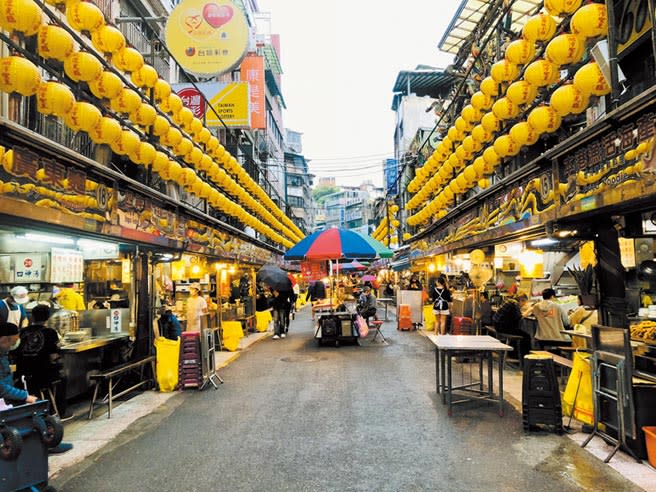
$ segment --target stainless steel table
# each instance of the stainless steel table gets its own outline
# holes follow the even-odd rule
[[[388,306],[389,304],[393,304],[396,300],[393,298],[378,298],[377,301],[381,303],[385,306],[385,316],[384,320],[387,321],[389,320],[388,315]]]
[[[452,416],[452,405],[475,400],[499,401],[499,415],[503,417],[503,375],[505,352],[511,351],[512,347],[502,343],[490,336],[459,335],[426,335],[435,346],[436,374],[436,391],[442,395],[442,403],[448,405],[448,415]],[[453,386],[452,368],[452,356],[459,356],[478,357],[479,367],[479,379],[457,386]],[[498,361],[498,382],[499,386],[498,397],[493,393],[493,353],[499,354]],[[483,360],[487,360],[487,373],[487,392],[483,387]],[[454,400],[454,391],[458,392],[459,400]]]

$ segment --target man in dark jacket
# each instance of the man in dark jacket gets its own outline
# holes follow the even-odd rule
[[[522,355],[528,354],[531,346],[531,340],[530,335],[521,329],[520,326],[522,319],[522,307],[526,304],[527,300],[526,295],[522,295],[516,299],[512,297],[508,297],[498,310],[493,315],[493,322],[499,338],[502,338],[502,334],[521,336],[520,348]]]

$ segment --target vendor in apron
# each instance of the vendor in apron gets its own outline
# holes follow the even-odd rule
[[[22,329],[27,323],[27,318],[25,309],[23,305],[30,301],[27,288],[21,286],[17,286],[12,288],[9,296],[2,300],[0,300],[0,322],[5,322],[13,324]]]

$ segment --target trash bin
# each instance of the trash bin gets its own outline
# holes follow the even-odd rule
[[[172,340],[162,337],[160,337],[155,340],[156,355],[157,359],[156,363],[157,383],[161,392],[170,392],[174,391],[178,384],[180,347],[180,338]]]
[[[0,411],[0,491],[15,491],[33,487],[33,490],[56,490],[48,485],[48,449],[54,447],[60,443],[63,436],[63,427],[58,418],[48,414],[48,401],[40,401],[33,404],[27,404]]]

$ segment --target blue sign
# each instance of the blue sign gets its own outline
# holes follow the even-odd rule
[[[390,195],[398,195],[398,184],[397,180],[398,172],[398,161],[395,159],[386,159],[384,169],[384,175],[386,186],[387,193]]]

